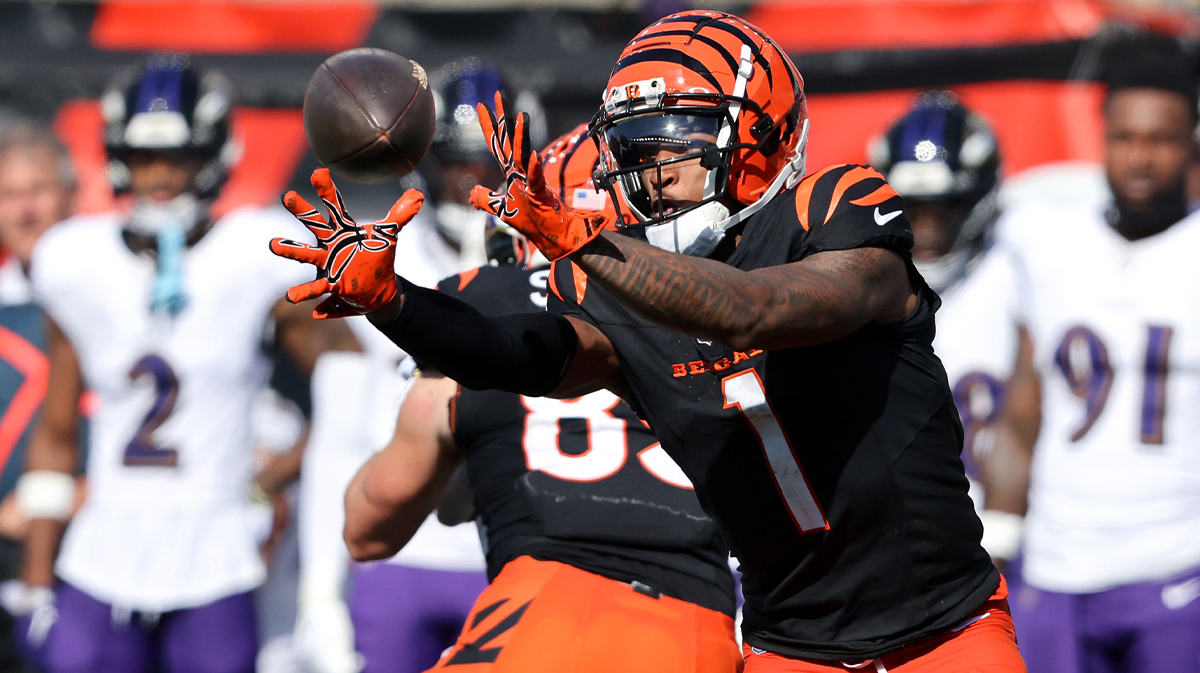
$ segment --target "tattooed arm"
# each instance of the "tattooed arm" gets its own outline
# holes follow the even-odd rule
[[[736,349],[758,348],[773,349],[821,344],[845,336],[869,323],[901,320],[915,305],[915,295],[902,258],[894,252],[877,247],[817,253],[798,262],[746,272],[717,261],[671,253],[627,237],[606,232],[570,257],[594,280],[616,295],[625,305],[655,323],[697,337],[711,338]]]

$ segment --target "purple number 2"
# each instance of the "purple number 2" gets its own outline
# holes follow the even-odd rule
[[[1086,327],[1076,326],[1066,332],[1055,353],[1055,361],[1073,394],[1085,402],[1085,417],[1070,436],[1072,442],[1079,441],[1089,432],[1105,407],[1113,380],[1114,373],[1109,359],[1107,347],[1095,332]],[[1166,407],[1166,378],[1169,372],[1168,352],[1172,334],[1172,328],[1150,325],[1148,329],[1147,343],[1144,363],[1144,381],[1140,428],[1140,441],[1146,444],[1162,444],[1164,440],[1163,425]]]
[[[176,450],[160,448],[154,444],[152,435],[166,420],[172,412],[176,403],[179,387],[177,379],[170,365],[160,356],[151,354],[141,358],[130,371],[129,378],[135,380],[146,376],[151,377],[155,387],[155,399],[134,436],[125,449],[123,463],[128,466],[143,466],[176,467],[178,458]]]

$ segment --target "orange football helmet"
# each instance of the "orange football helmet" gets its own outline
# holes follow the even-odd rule
[[[596,188],[593,179],[599,160],[599,151],[588,135],[589,124],[584,123],[551,142],[541,154],[544,177],[548,188],[556,192],[564,204],[573,209],[592,211],[603,211],[615,216],[616,209],[608,192]]]
[[[580,125],[551,142],[541,153],[542,169],[547,188],[555,193],[566,206],[576,210],[604,212],[615,216],[616,209],[609,193],[594,186],[593,175],[598,165],[599,155],[596,145],[588,135],[588,123]],[[487,235],[487,249],[489,262],[495,265],[515,265],[533,268],[548,265],[548,261],[523,235],[494,216],[489,216]]]
[[[648,240],[659,247],[702,256],[710,254],[727,230],[759,209],[782,189],[795,184],[803,176],[808,120],[802,77],[787,55],[763,31],[738,17],[721,12],[697,10],[673,14],[644,29],[625,47],[608,81],[603,105],[588,128],[600,147],[600,165],[596,181],[636,217],[634,223],[621,216],[621,225],[643,225]],[[708,171],[702,201],[675,208],[667,207],[646,188],[648,172],[682,161],[697,161]],[[662,151],[674,156],[659,160]],[[731,213],[733,202],[743,207]]]

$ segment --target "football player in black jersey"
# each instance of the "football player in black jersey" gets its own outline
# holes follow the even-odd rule
[[[508,180],[501,192],[476,191],[473,202],[522,232],[555,264],[549,313],[487,317],[462,302],[418,288],[391,273],[387,238],[348,219],[326,172],[313,180],[338,220],[338,239],[327,248],[275,240],[276,253],[357,279],[359,284],[324,278],[291,290],[293,301],[329,292],[324,314],[364,313],[396,343],[470,389],[498,388],[531,395],[570,397],[605,388],[629,400],[694,484],[702,507],[716,520],[743,571],[745,653],[748,671],[843,671],[843,662],[880,671],[1024,671],[1013,634],[1003,580],[980,545],[981,526],[970,501],[961,460],[962,432],[943,367],[931,348],[938,298],[911,262],[912,234],[899,197],[878,172],[863,166],[835,165],[803,178],[807,115],[801,77],[785,54],[759,29],[727,13],[695,11],[672,15],[643,30],[623,51],[590,132],[601,149],[599,181],[633,218],[618,218],[633,237],[610,230],[611,217],[571,208],[546,187],[543,167],[526,140],[525,120],[479,106],[480,121]]]
[[[436,504],[456,466],[463,462],[485,538],[490,586],[478,599],[458,640],[434,669],[485,671],[528,671],[733,673],[743,666],[733,633],[733,585],[726,548],[713,521],[701,509],[691,485],[643,422],[613,394],[604,390],[570,400],[524,397],[513,393],[462,389],[453,381],[425,370],[415,381],[401,409],[393,441],[362,468],[347,490],[345,540],[358,560],[383,559],[398,552]],[[498,258],[510,265],[482,267],[444,280],[437,289],[491,315],[545,311],[549,261],[528,255],[521,237],[497,231],[489,237]],[[608,196],[589,187],[596,152],[583,127],[548,148],[546,163],[566,187],[559,192],[577,205],[602,208]]]

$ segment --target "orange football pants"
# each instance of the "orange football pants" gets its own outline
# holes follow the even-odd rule
[[[1015,632],[1007,601],[1008,591],[1003,577],[999,588],[976,612],[961,625],[947,633],[872,660],[836,663],[808,661],[767,652],[745,645],[743,651],[746,661],[745,673],[1026,673],[1026,668],[1017,646]]]
[[[447,673],[523,673],[552,672],[597,673],[738,673],[744,665],[734,638],[734,621],[725,614],[666,596],[655,598],[636,591],[632,586],[563,564],[522,556],[505,565],[493,583],[478,598],[457,641],[432,670]]]

